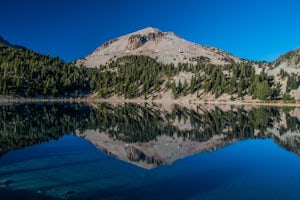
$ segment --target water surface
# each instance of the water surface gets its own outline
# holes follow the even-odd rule
[[[157,106],[128,104],[120,105],[102,104],[90,106],[79,104],[21,104],[0,107],[1,122],[0,127],[0,199],[144,199],[300,199],[300,168],[299,147],[300,141],[299,128],[300,110],[291,108],[208,107],[199,106],[189,109],[178,106],[168,110]]]

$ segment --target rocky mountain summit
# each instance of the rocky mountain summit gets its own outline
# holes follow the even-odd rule
[[[200,60],[204,62],[217,65],[233,63],[234,62],[241,62],[241,59],[214,47],[205,46],[194,43],[181,38],[173,32],[163,32],[155,28],[149,27],[139,31],[116,38],[106,42],[89,55],[84,58],[77,61],[77,65],[83,65],[87,67],[97,67],[100,65],[106,65],[111,61],[124,56],[131,55],[143,55],[155,58],[160,62],[167,64],[174,63],[175,65],[179,63],[195,63]]]

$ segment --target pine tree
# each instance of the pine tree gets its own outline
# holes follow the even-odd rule
[[[177,90],[175,81],[174,80],[171,84],[171,89],[173,94],[176,99],[177,97]]]
[[[179,79],[178,85],[177,88],[177,94],[180,95],[182,93],[183,87],[181,80]]]
[[[193,75],[190,82],[190,86],[189,90],[190,88],[190,92],[192,95],[195,91],[194,92],[195,86],[195,79]]]
[[[186,78],[183,85],[183,95],[186,96],[189,88],[188,89],[188,84]]]
[[[257,84],[257,87],[255,93],[257,94],[255,95],[258,99],[262,100],[265,100],[271,96],[272,92],[272,91],[267,81],[265,79],[264,81]]]

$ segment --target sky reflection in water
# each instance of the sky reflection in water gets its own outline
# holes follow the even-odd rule
[[[30,104],[4,107],[0,107],[2,120],[1,133],[2,157],[0,157],[0,199],[18,199],[22,196],[32,199],[84,199],[88,198],[93,199],[205,199],[300,199],[300,160],[298,156],[298,117],[295,110],[266,108],[257,109],[233,108],[229,109],[215,108],[208,110],[200,108],[192,110],[176,107],[171,111],[134,105],[117,106],[107,105],[100,105],[96,108],[80,105],[49,104],[43,105]],[[39,134],[24,138],[25,133],[34,131]],[[264,116],[264,119],[254,120],[251,116]],[[146,135],[142,139],[138,129]],[[294,124],[283,124],[286,120]],[[218,125],[212,127],[215,121]],[[39,122],[35,121],[38,116]]]

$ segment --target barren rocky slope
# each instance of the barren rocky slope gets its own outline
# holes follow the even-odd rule
[[[271,75],[275,77],[275,81],[280,83],[281,85],[281,89],[283,94],[287,92],[288,93],[293,97],[296,99],[300,99],[300,88],[298,87],[300,83],[299,81],[300,79],[300,48],[297,49],[292,51],[290,51],[284,54],[271,63],[269,68],[265,71],[270,75]],[[295,82],[295,86],[291,88],[290,89],[290,85],[293,85],[292,82]],[[288,81],[291,77],[292,75],[292,81]]]
[[[139,31],[116,38],[106,42],[85,58],[77,61],[77,65],[83,65],[89,67],[97,67],[100,65],[104,65],[117,58],[127,55],[145,55],[153,58],[157,58],[157,60],[165,64],[174,63],[174,64],[190,62],[196,63],[199,60],[218,65],[221,64],[227,64],[233,62],[241,62],[241,59],[214,47],[205,46],[190,42],[181,38],[172,32],[163,32],[154,28],[149,27]]]
[[[272,69],[268,70],[268,73],[272,75],[278,75],[280,72],[280,70],[283,70],[290,74],[293,73],[300,74],[300,48],[297,49],[289,52],[288,52],[281,56],[272,63],[271,68]]]

